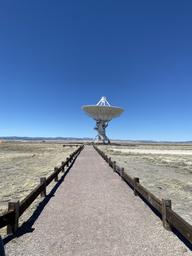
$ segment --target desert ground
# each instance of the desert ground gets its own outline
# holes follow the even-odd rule
[[[143,185],[160,199],[164,198],[171,199],[173,209],[187,221],[192,224],[192,148],[192,144],[128,144],[126,145],[115,145],[99,146],[100,149],[104,151],[109,156],[121,167],[124,167],[126,172],[131,176],[140,178],[140,183]]]
[[[54,167],[58,166],[77,148],[71,145],[63,147],[64,143],[52,142],[1,142],[0,145],[0,214],[7,209],[7,205],[8,201],[13,200],[21,200],[27,196],[37,184],[39,184],[40,177],[44,177],[48,176],[53,171]],[[20,221],[22,222],[25,219],[30,215],[40,201],[40,198],[32,204],[29,210],[26,211],[27,217],[24,212],[24,214]],[[48,188],[48,192],[54,186],[53,181]]]
[[[100,149],[106,152],[112,159],[116,161],[119,166],[124,167],[126,172],[133,177],[139,177],[142,184],[159,198],[168,198],[172,200],[173,209],[187,221],[192,224],[192,161],[192,144],[145,144],[133,143],[122,145],[99,145]],[[21,200],[28,195],[31,191],[39,182],[40,177],[49,175],[53,170],[55,166],[59,166],[76,148],[75,146],[67,145],[63,147],[64,142],[3,142],[0,143],[0,214],[7,209],[7,202],[13,199]],[[38,198],[24,214],[20,219],[20,224],[27,220],[42,199]],[[48,187],[48,192],[53,188],[54,182]],[[5,234],[5,230],[0,230],[0,234]]]

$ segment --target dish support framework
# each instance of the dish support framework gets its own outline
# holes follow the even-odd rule
[[[97,142],[102,141],[104,145],[105,144],[110,144],[110,141],[106,134],[106,128],[108,125],[108,121],[96,120],[96,125],[95,129],[98,133],[98,134],[95,138],[95,142]]]

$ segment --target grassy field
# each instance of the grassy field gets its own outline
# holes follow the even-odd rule
[[[176,144],[141,144],[143,145],[135,144],[124,146],[99,146],[101,150],[105,151],[112,159],[116,161],[119,166],[124,167],[128,174],[133,177],[139,177],[142,184],[159,198],[167,198],[172,199],[173,209],[189,222],[192,223],[192,211],[191,213],[192,205],[192,145]]]
[[[63,143],[45,142],[4,142],[0,144],[0,213],[7,208],[7,202],[12,199],[16,199],[20,200],[30,193],[31,191],[39,182],[40,177],[47,176],[53,171],[54,167],[59,166],[66,158],[68,156],[77,148],[70,146],[63,147]]]

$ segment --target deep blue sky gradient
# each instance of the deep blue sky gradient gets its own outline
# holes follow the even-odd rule
[[[183,140],[192,140],[192,12],[192,0],[169,1],[140,0],[124,1],[120,0],[76,1],[51,0],[41,1],[20,1],[10,0],[0,2],[0,136],[12,135],[25,136],[64,136],[91,137],[95,135],[94,122],[82,112],[81,105],[97,103],[101,96],[106,96],[111,104],[121,106],[125,109],[124,115],[110,123],[108,130],[111,138],[128,139]]]

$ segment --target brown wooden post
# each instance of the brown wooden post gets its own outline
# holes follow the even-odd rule
[[[40,194],[41,197],[46,197],[46,177],[41,177],[40,180],[40,184],[43,184],[43,189],[41,193]]]
[[[116,161],[113,161],[113,170],[115,173],[116,169]]]
[[[124,170],[124,168],[120,168],[120,174],[121,178],[123,178]]]
[[[167,230],[171,230],[171,228],[167,220],[167,210],[168,208],[171,209],[171,200],[166,199],[162,199],[162,217],[163,227]]]
[[[111,157],[109,157],[108,160],[109,166],[111,163]]]
[[[65,162],[63,160],[61,164],[62,164],[62,172],[66,171],[65,170]]]
[[[56,174],[54,181],[57,182],[58,180],[58,167],[56,167],[55,166],[54,171]]]
[[[137,196],[138,194],[136,188],[139,183],[139,178],[138,177],[134,177],[133,181],[134,179],[134,195]]]
[[[66,165],[68,168],[69,164],[69,157],[66,158],[67,163]]]
[[[7,234],[11,234],[16,232],[18,228],[19,220],[19,210],[20,202],[18,201],[10,201],[12,202],[8,202],[8,211],[14,211],[14,217],[12,221],[12,223],[10,223],[7,227]]]
[[[0,235],[0,254],[1,256],[5,256],[5,253],[3,241]]]

